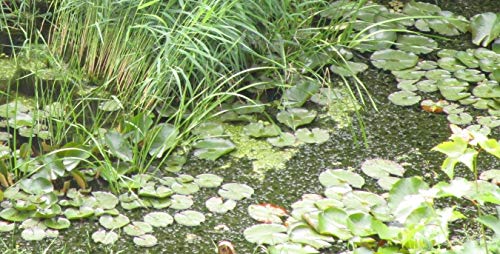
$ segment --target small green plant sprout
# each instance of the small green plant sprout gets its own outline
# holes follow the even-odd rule
[[[447,141],[435,146],[432,150],[444,153],[447,157],[444,161],[441,167],[441,170],[446,173],[450,179],[454,179],[454,170],[457,163],[463,163],[468,168],[477,176],[477,157],[480,151],[484,151],[495,156],[495,157],[500,158],[500,146],[497,140],[488,138],[487,136],[480,132],[468,129],[463,129],[454,124],[450,124],[450,127],[453,133],[450,138],[451,141]]]

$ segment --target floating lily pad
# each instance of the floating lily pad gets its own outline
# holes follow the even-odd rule
[[[186,210],[175,214],[174,218],[176,222],[182,225],[189,226],[198,226],[203,222],[205,221],[205,217],[202,213],[195,211],[190,210]]]
[[[299,141],[306,143],[315,144],[321,144],[329,140],[329,134],[327,130],[325,130],[317,128],[310,130],[306,128],[298,129],[295,133],[295,135]]]
[[[462,65],[455,57],[446,57],[439,59],[438,62],[439,67],[443,69],[448,71],[453,72],[460,70],[466,69],[466,66]]]
[[[33,215],[33,212],[29,211],[18,211],[17,209],[13,208],[7,208],[0,211],[0,217],[5,220],[13,222],[20,222],[24,221]]]
[[[282,133],[280,136],[272,138],[268,138],[267,141],[272,145],[278,147],[283,147],[292,146],[295,144],[296,140],[295,136],[293,134],[289,133]]]
[[[94,215],[94,209],[90,208],[92,207],[83,206],[78,209],[70,208],[69,208],[64,211],[64,214],[67,219],[72,220],[87,218],[93,215]]]
[[[69,220],[65,218],[50,218],[52,219],[45,220],[43,221],[44,225],[50,228],[59,230],[69,228],[71,224]]]
[[[249,124],[245,126],[243,130],[246,135],[257,138],[266,137],[271,137],[278,136],[281,132],[279,127],[273,124],[266,122],[258,121],[260,122],[253,123],[249,123]]]
[[[317,114],[317,112],[313,110],[309,110],[301,108],[292,108],[285,111],[282,111],[277,114],[277,120],[282,123],[286,125],[294,130],[296,130],[297,127],[311,123],[315,118]]]
[[[410,80],[415,80],[415,82],[419,80],[420,78],[424,76],[426,72],[421,70],[418,70],[414,68],[405,70],[397,71],[391,71],[392,74],[399,79]]]
[[[447,118],[450,123],[458,125],[463,125],[471,123],[473,121],[473,117],[470,114],[466,113],[460,113],[458,114],[449,114]]]
[[[383,177],[389,176],[391,174],[397,176],[403,176],[405,169],[399,164],[393,161],[382,159],[373,159],[369,160],[366,160],[361,166],[362,171],[367,175],[374,178],[379,179]]]
[[[417,35],[399,35],[396,46],[401,50],[418,54],[427,54],[433,51],[438,48],[437,42],[432,39],[428,37]]]
[[[294,243],[292,243],[286,242],[288,243],[284,243],[276,245],[271,246],[268,250],[270,254],[311,254],[320,253],[319,251],[312,247],[311,246]]]
[[[479,178],[486,181],[491,181],[496,184],[500,183],[500,170],[496,169],[490,169],[492,170],[487,170],[481,173],[480,177]]]
[[[229,199],[225,201],[223,201],[223,199],[219,197],[212,197],[205,202],[205,204],[207,208],[210,212],[222,214],[226,213],[231,210],[233,210],[236,206],[236,201]]]
[[[233,183],[227,183],[229,184],[224,184],[218,192],[220,196],[224,198],[233,200],[238,201],[247,198],[249,198],[254,192],[253,188],[252,188],[245,184]]]
[[[202,159],[215,160],[220,157],[232,151],[236,148],[234,144],[230,141],[225,139],[217,138],[208,138],[210,139],[205,139],[195,143],[194,146],[197,149],[194,151],[194,155]]]
[[[298,83],[285,91],[282,97],[283,103],[286,107],[301,107],[313,94],[317,93],[320,87],[320,84],[316,82],[307,80],[300,80]]]
[[[286,233],[287,229],[285,226],[278,224],[260,224],[258,225],[254,225],[244,230],[243,234],[246,240],[253,243],[262,244],[276,245],[277,244],[286,242],[289,239]]]
[[[265,108],[265,105],[264,105],[258,101],[244,103],[244,102],[237,101],[232,105],[232,109],[238,114],[242,115],[247,114],[260,113],[264,112]]]
[[[369,66],[363,63],[348,61],[344,62],[330,66],[330,70],[335,73],[341,76],[348,77],[350,77],[356,75],[357,73],[365,71],[368,67]]]
[[[53,191],[54,189],[52,184],[48,179],[41,177],[34,179],[28,178],[21,181],[20,186],[22,190],[28,193],[33,194],[40,194],[49,193]]]
[[[119,99],[115,96],[112,97],[114,98],[101,102],[98,107],[101,110],[109,112],[117,111],[118,110],[123,109],[123,106]]]
[[[195,183],[194,182],[188,183],[182,183],[174,182],[171,187],[174,192],[178,194],[187,195],[193,194],[199,191],[199,186]]]
[[[416,65],[418,61],[418,56],[412,53],[408,53],[400,50],[384,49],[386,50],[377,51],[372,54],[371,59],[373,65],[380,68],[387,70],[401,70],[410,68]]]
[[[432,113],[440,113],[444,111],[444,107],[450,104],[447,101],[443,100],[434,101],[430,100],[423,100],[421,103],[421,107],[424,111]]]
[[[93,241],[97,243],[101,243],[105,245],[110,245],[114,243],[118,240],[118,234],[112,231],[109,232],[105,230],[98,230],[92,234],[92,237]]]
[[[128,217],[125,216],[121,214],[117,216],[105,215],[104,215],[99,218],[99,223],[104,227],[108,229],[114,229],[121,228],[128,224],[130,222],[128,218]]]
[[[469,86],[468,82],[455,79],[456,78],[447,78],[437,81],[437,84],[439,88],[444,87],[467,87]]]
[[[158,243],[157,238],[152,235],[148,234],[144,234],[146,235],[137,236],[133,238],[133,242],[137,245],[143,247],[150,247],[154,246]]]
[[[173,209],[180,210],[186,209],[190,208],[193,204],[193,200],[192,199],[190,196],[182,195],[172,195],[171,198],[171,203],[169,207]]]
[[[192,134],[196,135],[201,138],[219,137],[220,136],[224,134],[224,128],[222,124],[221,123],[213,122],[204,122],[200,124],[196,127],[196,128],[192,130]]]
[[[154,183],[148,183],[140,189],[139,188],[138,195],[142,197],[143,197],[164,198],[171,196],[174,192],[173,190],[167,187],[161,185],[157,187],[156,187]]]
[[[404,7],[403,12],[409,15],[416,16],[421,16],[434,15],[440,12],[442,10],[437,5],[431,4],[430,3],[411,1],[413,2],[408,2]]]
[[[462,87],[444,86],[440,86],[439,89],[441,94],[446,100],[451,101],[456,101],[464,99],[470,96],[471,94],[467,92],[464,92],[468,89],[466,87]]]
[[[488,46],[491,42],[500,36],[500,13],[487,12],[486,13],[478,14],[472,17],[470,25],[471,29],[472,37],[472,42],[477,45],[481,45],[484,47]]]
[[[396,182],[400,180],[400,178],[389,176],[383,176],[385,177],[381,177],[377,180],[377,184],[384,190],[389,191]]]
[[[333,237],[323,235],[319,234],[313,229],[308,226],[304,225],[300,225],[295,227],[291,230],[290,237],[290,241],[298,243],[306,244],[318,249],[330,247],[332,245],[328,242],[334,242]]]
[[[478,59],[476,59],[473,52],[469,51],[458,51],[455,57],[458,59],[458,60],[469,68],[477,68],[479,67],[479,63]]]
[[[417,103],[421,100],[421,97],[414,93],[409,91],[400,91],[392,93],[388,96],[389,100],[393,103],[400,106],[409,106],[413,105]]]
[[[15,225],[16,224],[7,222],[3,221],[0,221],[0,232],[9,232],[15,229]]]
[[[144,221],[154,227],[165,227],[173,223],[174,218],[167,213],[163,212],[152,212],[147,214],[144,217]]]
[[[454,73],[454,76],[459,79],[469,82],[479,82],[484,80],[485,79],[486,79],[485,75],[480,71],[475,69],[465,69],[463,70],[459,70]]]
[[[437,62],[429,60],[423,60],[418,63],[417,68],[423,70],[432,70],[437,68]]]
[[[110,193],[106,192],[96,191],[97,192],[92,192],[92,194],[96,199],[96,207],[104,209],[113,209],[117,205],[119,201],[117,197],[114,195]]]
[[[498,83],[492,82],[488,82],[477,85],[472,91],[475,96],[483,98],[500,98],[500,86]]]
[[[219,187],[223,181],[223,178],[219,176],[212,174],[200,174],[199,176],[198,174],[194,180],[194,181],[198,186],[206,188],[212,188]]]
[[[437,81],[452,77],[451,76],[451,74],[449,71],[441,69],[433,69],[435,70],[430,70],[426,72],[425,77],[430,80],[434,80]]]
[[[131,236],[138,236],[145,235],[145,234],[153,232],[153,226],[148,223],[139,221],[135,221],[127,225],[123,228],[123,231],[127,234]]]
[[[167,161],[166,160],[164,169],[170,172],[176,173],[180,171],[187,160],[186,156],[177,155],[175,154],[171,154],[173,155],[169,155]]]
[[[499,126],[500,126],[500,118],[495,116],[480,116],[478,117],[477,118],[477,122],[483,126],[485,126],[491,128],[495,128]]]
[[[438,90],[438,88],[435,80],[424,80],[416,83],[415,85],[420,91],[428,93],[434,92]]]
[[[400,81],[397,85],[398,88],[404,91],[408,91],[413,92],[417,91],[418,89],[414,83],[418,80],[400,80]]]
[[[36,226],[34,227],[30,227],[25,229],[21,232],[21,236],[24,240],[29,241],[38,241],[42,240],[46,237],[46,233],[44,229]]]
[[[250,205],[248,208],[248,212],[250,216],[251,217],[256,220],[260,222],[267,223],[275,223],[279,224],[283,222],[282,221],[281,217],[283,217],[287,215],[287,213],[285,209],[274,205],[268,204],[261,204],[257,205]]]
[[[339,169],[335,170],[327,170],[321,173],[319,177],[319,180],[322,185],[326,187],[338,186],[341,185],[348,184],[356,188],[361,188],[365,182],[363,178],[359,175],[353,172],[348,171]]]

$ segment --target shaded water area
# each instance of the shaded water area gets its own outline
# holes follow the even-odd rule
[[[247,242],[242,235],[244,229],[256,223],[248,216],[247,208],[250,204],[265,203],[277,204],[289,209],[291,204],[307,193],[321,193],[323,188],[318,181],[319,174],[326,169],[353,167],[361,175],[360,164],[367,159],[382,158],[404,163],[407,170],[405,176],[421,175],[430,184],[446,178],[439,168],[444,156],[436,152],[430,152],[431,148],[448,138],[450,134],[446,115],[424,112],[418,107],[400,107],[389,102],[386,96],[397,90],[393,76],[380,70],[370,69],[360,76],[376,102],[378,110],[368,107],[362,112],[367,138],[367,147],[360,138],[360,127],[356,124],[351,128],[344,128],[331,133],[330,140],[320,145],[303,145],[291,160],[287,162],[285,169],[268,171],[263,182],[255,179],[251,161],[228,156],[214,162],[209,162],[192,158],[184,167],[182,173],[193,175],[210,172],[224,177],[224,183],[235,182],[248,184],[256,190],[251,198],[238,202],[237,208],[223,215],[207,216],[207,221],[198,227],[187,227],[175,224],[163,229],[155,229],[154,235],[158,238],[158,245],[147,249],[138,247],[133,244],[130,237],[122,237],[111,248],[93,243],[90,235],[99,228],[98,221],[73,222],[73,227],[60,232],[60,238],[38,242],[17,241],[19,231],[6,235],[2,235],[5,244],[12,249],[30,250],[26,253],[41,253],[50,246],[50,253],[59,253],[64,251],[74,253],[200,253],[215,253],[215,244],[221,240],[231,240],[239,253],[260,253],[253,244]],[[480,4],[475,1],[436,1],[427,1],[439,5],[444,9],[468,16],[477,13],[500,9],[500,3],[496,0],[485,1]],[[193,209],[206,212],[204,203],[208,198],[216,195],[216,189],[203,189],[195,195]],[[479,156],[479,170],[500,168],[500,161],[488,156]],[[150,211],[144,210],[137,210],[133,212],[123,211],[132,220],[142,220],[142,216]],[[470,41],[470,38],[462,38],[439,44],[459,48],[464,46],[463,41]],[[340,243],[322,253],[336,253],[347,248],[346,243]],[[474,178],[472,173],[460,167],[455,175],[470,179]],[[379,187],[373,182],[368,182],[368,188],[376,193]],[[499,139],[500,132],[497,128],[492,131],[491,137]],[[336,128],[323,123],[317,124],[330,129]],[[226,230],[219,229],[221,224],[227,226]]]
[[[281,205],[289,209],[291,204],[299,199],[304,193],[320,193],[322,189],[317,176],[326,169],[354,167],[360,173],[359,166],[364,160],[372,158],[382,158],[394,160],[403,163],[407,163],[405,176],[421,175],[429,182],[445,179],[439,169],[443,156],[439,153],[429,151],[434,145],[447,139],[450,133],[445,115],[424,112],[417,107],[404,108],[394,105],[388,101],[387,96],[396,89],[391,75],[375,70],[369,70],[360,77],[366,83],[378,105],[378,111],[371,109],[366,110],[363,115],[367,137],[368,148],[364,146],[361,140],[355,141],[351,129],[345,128],[333,133],[329,141],[321,145],[302,145],[299,151],[286,165],[285,169],[268,171],[263,182],[254,179],[251,162],[247,160],[237,160],[229,157],[210,163],[193,158],[184,168],[182,172],[193,175],[206,172],[214,173],[223,177],[225,182],[233,182],[245,183],[255,189],[255,194],[249,199],[239,202],[236,209],[225,214],[207,217],[207,221],[198,227],[190,228],[175,224],[164,229],[154,230],[159,242],[157,246],[146,249],[134,246],[129,237],[123,237],[112,247],[104,248],[93,243],[90,235],[99,228],[98,222],[85,220],[80,223],[74,222],[71,228],[61,232],[61,237],[53,242],[45,240],[41,243],[29,243],[22,241],[15,241],[16,236],[4,236],[5,242],[13,248],[30,249],[34,253],[42,253],[47,246],[52,245],[50,254],[64,251],[76,253],[149,253],[215,253],[214,243],[224,239],[232,240],[239,253],[254,253],[254,245],[246,242],[243,236],[243,230],[256,222],[248,216],[247,205],[259,203],[271,203]],[[196,194],[193,210],[206,211],[204,201],[216,194],[216,190],[204,190]],[[499,168],[500,162],[492,158],[479,158],[479,169]],[[142,216],[146,214],[148,210],[137,210],[132,213],[124,211],[132,220],[142,220]],[[336,253],[347,247],[344,242],[322,253]],[[456,174],[471,179],[472,174],[464,170]],[[377,193],[378,188],[374,182],[368,182],[369,189]],[[227,225],[228,230],[218,230],[214,228],[221,224]],[[499,133],[496,129],[491,137],[499,138]],[[359,129],[356,125],[352,128]]]

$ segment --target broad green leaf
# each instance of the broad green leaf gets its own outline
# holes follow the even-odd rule
[[[176,144],[178,138],[179,132],[176,127],[170,124],[166,123],[162,123],[155,126],[147,132],[145,146],[148,150],[149,154],[157,158],[161,158],[166,151],[173,148]]]
[[[323,186],[328,187],[339,185],[348,184],[356,188],[361,188],[365,182],[363,178],[359,175],[355,173],[344,170],[339,169],[335,170],[327,170],[321,173],[319,177],[319,181]]]
[[[343,210],[335,207],[331,207],[321,212],[318,216],[318,229],[320,234],[334,236],[342,240],[348,240],[353,236],[347,226],[348,214]]]
[[[299,141],[310,144],[321,144],[329,140],[330,137],[328,131],[323,129],[318,128],[314,128],[310,130],[306,128],[300,128],[302,129],[298,129],[295,133],[295,135]]]
[[[104,140],[105,140],[107,145],[110,150],[111,154],[124,161],[129,162],[133,160],[133,153],[132,148],[129,142],[125,138],[123,135],[113,130],[109,130],[104,136]]]
[[[292,129],[296,131],[297,127],[305,125],[310,123],[316,118],[317,112],[313,110],[309,110],[302,108],[291,108],[284,111],[279,112],[276,117],[278,121],[286,125]]]
[[[418,103],[421,99],[421,97],[414,93],[409,91],[399,91],[393,93],[388,96],[389,100],[393,103],[400,106],[410,106]]]
[[[144,235],[134,237],[133,240],[134,243],[139,246],[144,247],[151,247],[155,246],[158,242],[156,238],[152,235],[148,234],[144,234]]]
[[[243,234],[246,240],[253,243],[262,244],[276,245],[277,244],[286,242],[289,239],[286,233],[287,229],[285,226],[278,224],[257,224],[259,225],[254,225],[244,230]]]
[[[296,138],[293,134],[289,133],[283,133],[277,137],[269,138],[266,140],[272,145],[278,147],[282,147],[293,146],[296,142]]]
[[[361,72],[366,71],[364,70],[368,69],[368,65],[367,65],[363,63],[348,61],[344,62],[340,62],[329,67],[331,71],[341,76],[348,77],[354,76]]]
[[[199,185],[198,186],[206,188],[212,188],[219,187],[223,181],[223,178],[219,176],[212,174],[200,174],[199,176],[198,174],[194,180],[194,182]]]
[[[116,216],[104,215],[99,218],[99,223],[104,227],[111,230],[121,228],[125,226],[130,222],[127,216],[119,214],[121,215]]]
[[[427,54],[433,51],[438,48],[437,42],[432,39],[428,37],[417,35],[399,35],[396,46],[403,51],[412,52],[416,54]]]
[[[283,222],[282,221],[281,217],[286,216],[287,214],[285,210],[283,208],[268,204],[260,204],[258,205],[250,205],[248,208],[248,212],[250,216],[251,217],[256,220],[260,222],[267,223],[275,223],[279,224]]]
[[[190,210],[186,210],[175,214],[174,218],[176,222],[182,225],[189,226],[198,226],[203,222],[205,221],[205,217],[202,213],[195,211]]]
[[[153,227],[149,223],[138,221],[134,221],[124,227],[123,230],[127,235],[134,236],[138,236],[145,235],[145,234],[153,232]]]
[[[236,206],[236,201],[229,199],[225,201],[223,201],[223,199],[219,197],[212,197],[205,202],[205,204],[207,208],[210,212],[222,214],[226,213],[231,210],[233,210]]]
[[[94,242],[99,243],[101,243],[105,245],[110,245],[114,243],[118,240],[118,234],[113,231],[107,232],[109,231],[103,230],[98,230],[92,234],[92,238]]]
[[[173,223],[174,218],[167,213],[163,212],[152,212],[147,214],[144,217],[144,221],[154,227],[165,227]]]
[[[194,145],[195,148],[194,155],[202,159],[215,160],[220,157],[232,151],[236,148],[234,144],[230,141],[225,139],[219,138],[209,138],[196,142]]]
[[[249,198],[254,192],[253,188],[252,188],[245,184],[233,183],[227,183],[229,184],[224,184],[218,191],[219,195],[223,197],[224,198],[233,200],[238,201],[247,198]]]
[[[265,122],[260,121],[255,123],[250,123],[243,128],[244,133],[249,136],[256,138],[267,137],[271,137],[278,136],[280,133],[280,128],[276,125]]]
[[[481,45],[486,48],[493,40],[500,36],[500,13],[486,12],[487,13],[478,14],[472,17],[470,25],[471,29],[472,37],[472,42],[477,45]]]
[[[333,237],[331,237],[319,234],[308,226],[306,225],[300,225],[292,228],[290,234],[290,239],[292,242],[306,244],[318,249],[330,247],[331,246],[330,242],[333,242]]]
[[[393,161],[381,159],[373,159],[369,160],[366,160],[361,166],[362,171],[367,175],[373,178],[380,179],[380,178],[389,176],[391,174],[397,176],[403,176],[405,169],[399,164]]]
[[[387,70],[401,70],[408,69],[415,66],[418,61],[418,56],[412,53],[408,53],[400,50],[385,49],[387,50],[382,50],[374,52],[370,58],[373,65],[380,68]]]

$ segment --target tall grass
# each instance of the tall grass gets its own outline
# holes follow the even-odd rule
[[[47,124],[56,135],[53,141],[56,146],[76,138],[80,142],[99,143],[98,133],[100,128],[116,127],[124,116],[130,116],[140,112],[153,112],[157,109],[174,109],[171,114],[156,119],[174,124],[179,131],[178,143],[189,138],[189,132],[199,123],[206,119],[225,101],[236,96],[246,100],[243,92],[259,84],[250,82],[247,77],[258,72],[268,72],[277,78],[276,87],[281,90],[293,85],[295,75],[302,75],[326,85],[330,84],[328,72],[308,65],[306,56],[312,56],[348,45],[353,31],[348,28],[349,19],[330,20],[319,18],[330,2],[323,0],[295,1],[289,0],[260,0],[256,1],[226,0],[149,1],[141,0],[54,0],[47,7],[51,16],[36,16],[35,0],[13,4],[12,11],[4,14],[4,18],[14,13],[16,18],[29,9],[32,15],[22,22],[18,20],[8,27],[6,31],[23,31],[25,41],[19,45],[11,36],[10,43],[16,51],[38,44],[46,45],[50,49],[48,54],[53,67],[63,70],[72,70],[64,80],[58,84],[59,92],[48,91],[37,93],[36,98],[45,106],[55,101],[65,106],[66,110],[64,117],[58,119],[54,118]],[[344,80],[354,100],[364,101],[366,89],[358,78],[354,83]],[[118,113],[111,113],[98,109],[97,104],[115,95],[122,107]],[[143,171],[153,164],[154,158],[148,157],[147,151],[138,151],[136,163]],[[116,175],[111,166],[107,168],[109,175]],[[86,90],[85,95],[75,96],[76,92]],[[361,1],[354,8],[359,8],[367,1]],[[106,153],[104,148],[98,145],[100,153]],[[343,62],[342,56],[333,61]]]

